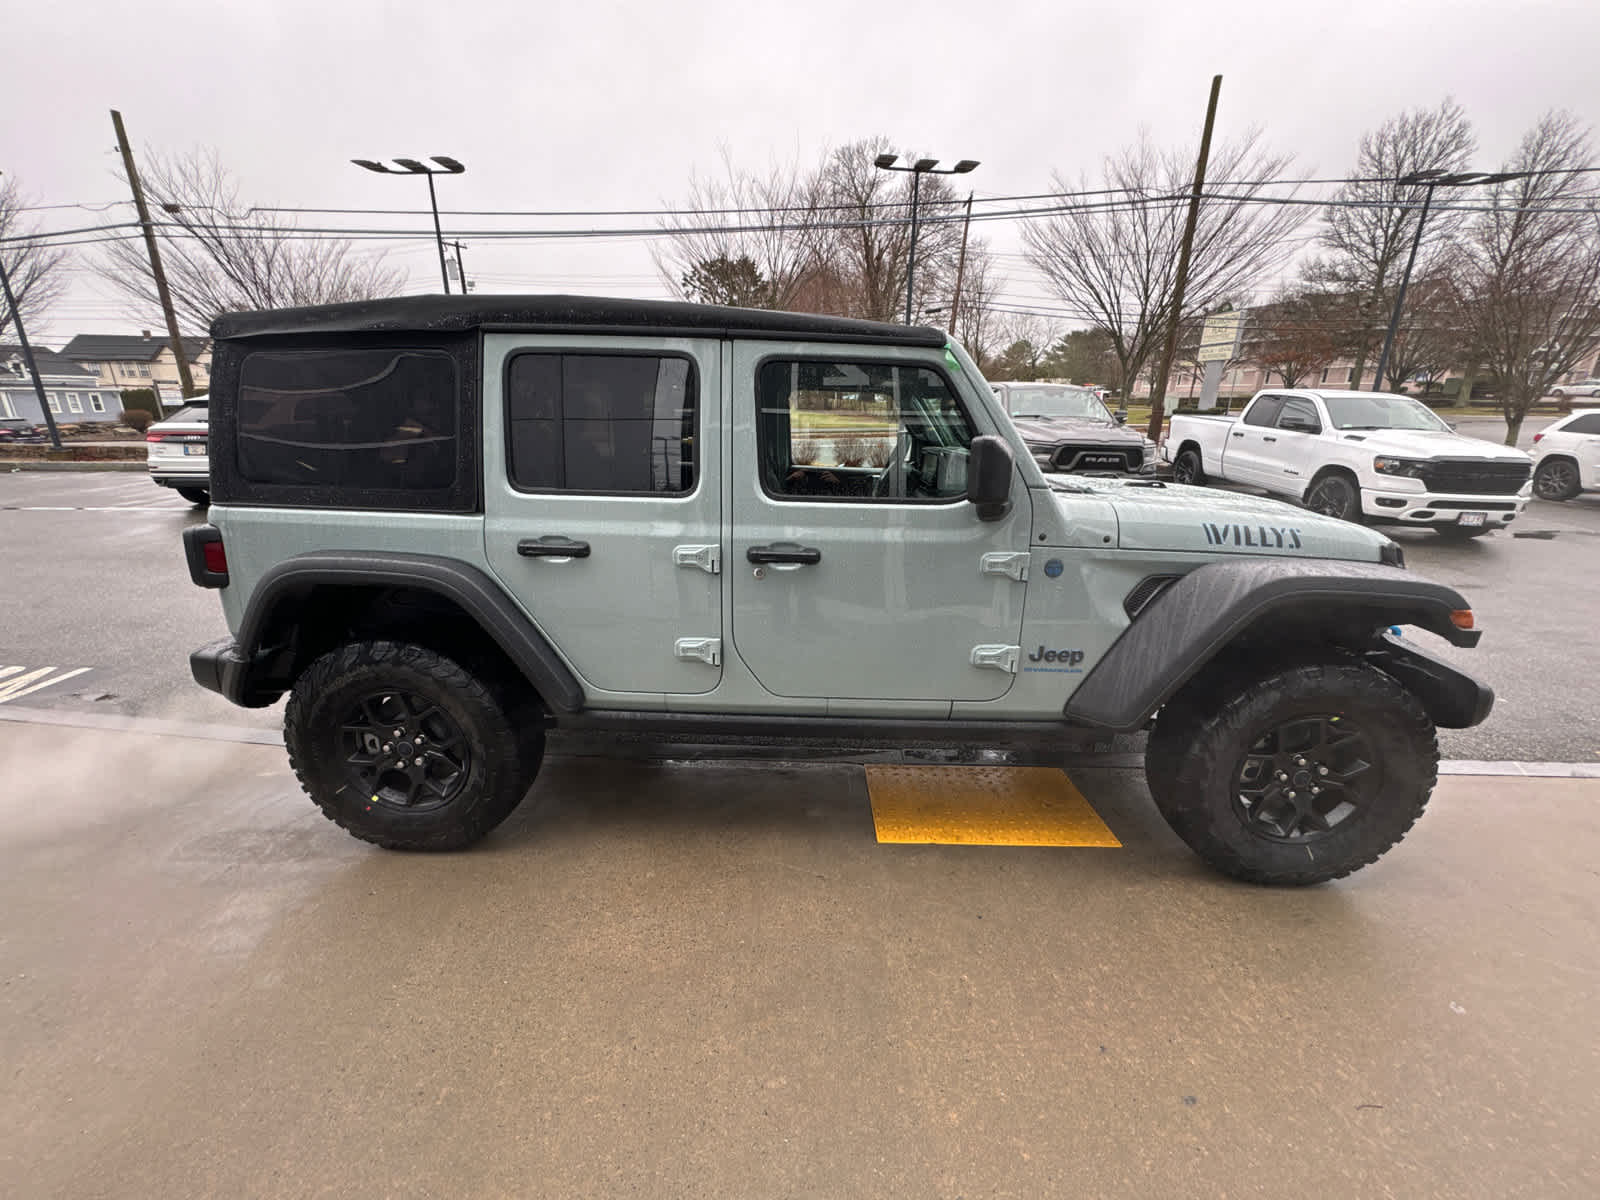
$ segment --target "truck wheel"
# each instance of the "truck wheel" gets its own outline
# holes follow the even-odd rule
[[[1200,453],[1192,447],[1185,447],[1179,454],[1174,462],[1173,471],[1174,481],[1181,484],[1201,485],[1206,480]]]
[[[1561,502],[1575,498],[1581,491],[1581,481],[1577,465],[1570,459],[1551,457],[1541,462],[1533,477],[1533,490],[1535,495],[1544,500]]]
[[[209,494],[207,489],[194,487],[178,487],[174,489],[182,498],[194,505],[207,505],[209,501]]]
[[[1337,472],[1331,472],[1314,481],[1305,496],[1305,506],[1312,511],[1356,523],[1361,521],[1360,495],[1358,485],[1350,476]]]
[[[1342,877],[1376,860],[1407,833],[1425,807],[1437,777],[1438,748],[1432,723],[1416,698],[1387,676],[1360,663],[1331,661],[1212,679],[1204,707],[1179,703],[1163,710],[1146,752],[1153,800],[1171,827],[1204,860],[1227,875],[1261,884],[1306,885]]]
[[[329,819],[360,839],[393,849],[451,850],[475,843],[506,818],[523,799],[542,761],[542,729],[519,730],[510,718],[511,702],[452,660],[421,646],[383,641],[350,643],[315,660],[293,685],[286,711],[285,736],[291,764],[305,791]]]

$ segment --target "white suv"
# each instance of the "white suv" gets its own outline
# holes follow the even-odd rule
[[[1553,398],[1564,399],[1575,397],[1600,397],[1600,379],[1591,378],[1557,386],[1551,389],[1550,394]]]
[[[1574,498],[1583,491],[1600,489],[1600,409],[1577,410],[1535,435],[1533,491],[1541,500],[1564,501]]]
[[[191,504],[202,505],[209,503],[210,478],[208,448],[208,396],[201,395],[189,399],[182,408],[162,421],[150,426],[146,433],[148,466],[153,482],[161,486],[171,488]]]

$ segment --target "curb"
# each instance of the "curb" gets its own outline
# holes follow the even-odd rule
[[[55,461],[38,459],[0,460],[0,473],[20,471],[101,471],[148,472],[148,462],[136,460]]]

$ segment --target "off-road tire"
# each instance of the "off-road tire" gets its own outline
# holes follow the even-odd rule
[[[194,505],[204,506],[209,504],[209,493],[207,489],[192,487],[176,487],[174,489],[180,497]]]
[[[483,838],[519,805],[532,783],[543,757],[543,728],[532,704],[510,694],[501,686],[473,674],[448,657],[421,646],[380,640],[350,643],[318,658],[299,676],[291,690],[285,717],[285,739],[291,765],[304,790],[326,817],[356,837],[390,849],[437,851],[461,849]],[[349,712],[360,707],[363,699],[387,690],[405,694],[433,704],[459,733],[466,760],[461,779],[443,802],[417,812],[355,787],[347,770],[343,739]]]
[[[1328,471],[1314,480],[1307,489],[1304,501],[1305,507],[1313,511],[1357,524],[1362,523],[1362,510],[1359,484],[1354,477],[1343,471]]]
[[[1351,659],[1334,659],[1294,666],[1211,674],[1200,692],[1192,688],[1163,709],[1146,750],[1146,769],[1153,800],[1173,830],[1204,860],[1223,873],[1248,882],[1273,885],[1308,885],[1340,878],[1374,861],[1405,836],[1425,807],[1437,778],[1438,750],[1434,727],[1418,700],[1387,675]],[[1240,767],[1262,736],[1290,721],[1333,715],[1359,728],[1373,751],[1368,797],[1356,811],[1313,840],[1294,842],[1265,836],[1250,827],[1236,803],[1235,787]]]
[[[1540,499],[1553,502],[1564,502],[1574,498],[1582,492],[1581,478],[1577,465],[1571,459],[1552,457],[1541,462],[1533,477],[1533,494]]]
[[[1174,464],[1173,471],[1175,481],[1199,486],[1205,483],[1206,477],[1203,467],[1203,461],[1199,451],[1191,447],[1186,447],[1179,452]]]

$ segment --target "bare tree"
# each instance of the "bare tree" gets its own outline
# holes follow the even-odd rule
[[[1529,410],[1559,378],[1589,358],[1600,338],[1600,198],[1590,176],[1580,173],[1596,165],[1588,130],[1571,113],[1548,112],[1524,137],[1506,170],[1528,174],[1495,185],[1491,210],[1475,218],[1463,241],[1462,285],[1466,325],[1474,355],[1497,378],[1502,411],[1507,423],[1506,445],[1514,445]]]
[[[1104,162],[1103,187],[1115,193],[1108,199],[1073,200],[1066,181],[1056,175],[1064,211],[1031,223],[1023,229],[1028,258],[1062,300],[1087,313],[1093,326],[1107,333],[1129,398],[1151,356],[1158,350],[1170,317],[1193,163],[1186,151],[1160,151],[1145,139]],[[1214,149],[1211,160],[1212,196],[1202,203],[1196,228],[1185,299],[1185,313],[1209,311],[1225,298],[1245,294],[1286,261],[1293,249],[1286,237],[1307,218],[1299,206],[1259,204],[1263,187],[1281,175],[1292,159],[1266,150],[1253,130],[1240,140]]]
[[[955,336],[966,348],[981,371],[987,373],[996,353],[1001,320],[994,307],[1001,285],[986,243],[974,239],[968,246],[959,304],[956,309]]]
[[[1002,379],[1021,381],[1036,380],[1050,373],[1045,366],[1060,335],[1059,324],[1049,317],[1033,313],[1010,313],[999,323],[998,336],[999,350],[995,365]]]
[[[791,310],[824,266],[823,232],[815,227],[819,221],[817,172],[802,170],[797,163],[772,165],[764,175],[738,169],[724,150],[722,179],[691,178],[688,204],[662,222],[671,235],[654,243],[651,250],[663,278],[678,295],[690,299],[704,298],[693,285],[697,272],[716,271],[715,264],[749,261],[764,285],[759,293],[743,296],[752,306]]]
[[[1388,387],[1398,390],[1408,381],[1421,377],[1431,381],[1463,358],[1468,339],[1465,330],[1459,275],[1461,268],[1459,252],[1453,252],[1438,259],[1427,273],[1413,278],[1408,288],[1405,306],[1398,323],[1386,370]]]
[[[1305,277],[1320,290],[1347,295],[1351,301],[1349,347],[1355,359],[1354,380],[1359,386],[1371,348],[1381,337],[1416,229],[1425,188],[1397,182],[1402,177],[1424,170],[1461,171],[1477,147],[1475,135],[1464,111],[1447,96],[1436,109],[1417,109],[1401,113],[1364,135],[1350,181],[1342,186],[1325,212],[1320,242],[1327,253],[1307,263]],[[1463,213],[1436,208],[1430,214],[1419,250],[1417,271],[1428,277],[1461,229]]]
[[[26,241],[0,241],[0,253],[25,325],[30,327],[60,298],[66,283],[62,268],[66,255],[64,250]],[[24,213],[27,203],[14,179],[0,179],[0,239],[25,238],[37,234],[37,225],[25,221]],[[0,341],[10,337],[14,318],[10,307],[0,302]]]
[[[162,263],[180,325],[191,332],[204,332],[220,312],[341,302],[393,295],[400,291],[405,274],[377,259],[363,259],[348,240],[299,234],[294,223],[276,215],[243,208],[235,181],[211,149],[168,157],[145,150],[139,172],[161,240]],[[142,241],[132,240],[108,243],[99,263],[100,274],[131,302],[133,317],[159,319],[159,301]]]
[[[1297,387],[1310,376],[1323,370],[1339,355],[1338,337],[1330,328],[1320,297],[1313,293],[1285,291],[1268,304],[1252,310],[1250,328],[1245,349],[1245,358],[1266,372],[1263,382],[1269,385],[1271,374],[1278,374],[1284,387]]]

